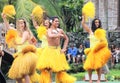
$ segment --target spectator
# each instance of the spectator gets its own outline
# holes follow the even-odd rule
[[[82,44],[81,43],[78,49],[77,59],[77,63],[79,63],[81,61],[83,64],[84,62],[85,57],[84,52],[84,48]]]
[[[71,56],[72,58],[72,62],[75,63],[76,61],[76,60],[78,49],[72,44],[68,49],[67,56],[69,63],[71,60]]]
[[[1,32],[1,37],[0,35],[1,40],[0,38],[1,44],[5,45],[4,46],[4,48],[6,48],[5,39],[5,31],[2,27]]]
[[[116,55],[115,50],[115,45],[113,43],[110,48],[112,57],[111,58],[111,67],[114,67],[115,63],[115,53]]]
[[[120,48],[118,47],[116,47],[115,50],[115,63],[118,63],[119,62],[119,58]]]
[[[67,51],[66,53],[68,62],[71,62],[71,47],[69,47],[68,46]]]
[[[90,48],[90,41],[88,37],[85,41],[85,48]]]

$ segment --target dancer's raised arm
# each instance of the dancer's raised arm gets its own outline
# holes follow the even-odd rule
[[[1,15],[4,22],[6,28],[9,29],[14,29],[14,27],[11,27],[9,24],[9,20],[7,20],[6,15],[7,14],[2,13]]]
[[[35,20],[33,15],[31,15],[31,17],[33,24],[33,25],[36,30],[39,26],[37,22]]]
[[[82,26],[90,35],[92,32],[92,31],[85,22],[85,16],[83,14],[82,19]]]

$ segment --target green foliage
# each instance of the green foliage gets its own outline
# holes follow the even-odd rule
[[[115,67],[115,69],[119,69],[120,71],[120,64],[116,64]]]
[[[29,23],[31,18],[30,16],[32,12],[33,8],[38,4],[36,4],[30,0],[17,0],[16,6],[16,10],[17,14],[16,12],[16,18],[25,18]]]
[[[53,0],[43,0],[45,1],[41,0],[32,0],[36,3],[37,3],[43,7],[46,12],[47,12],[48,16],[52,17],[53,16],[58,16],[60,19],[61,28],[65,29],[63,27],[65,26],[61,18],[62,15],[60,13],[60,8],[58,4],[59,3],[55,3],[57,2]]]
[[[41,0],[33,0],[33,1],[38,3],[38,4],[42,5],[47,12],[49,16],[58,16],[60,19],[61,29],[62,27],[65,31],[69,32],[72,32],[81,31],[80,27],[79,16],[81,16],[82,10],[81,11],[83,4],[83,0],[43,0],[45,1]]]
[[[110,73],[106,75],[106,79],[109,81],[120,81],[120,70],[118,69],[113,69],[109,71],[111,72]],[[79,81],[84,79],[85,73],[88,73],[86,72],[76,72],[78,73],[73,73],[72,76],[75,76],[77,79]],[[92,73],[97,73],[95,71]]]
[[[120,80],[120,70],[118,69],[113,69],[109,71],[111,72],[110,73],[106,75],[107,80],[109,81]]]
[[[78,81],[83,80],[86,72],[79,72],[81,73],[72,74],[72,76],[76,77]]]
[[[84,72],[85,70],[83,68],[83,64],[77,64],[74,63],[70,64],[70,70],[67,72],[71,73]]]
[[[32,11],[32,10],[36,4],[38,4],[42,6],[46,11],[49,16],[58,16],[60,19],[61,29],[62,27],[65,31],[70,32],[82,31],[80,27],[80,22],[78,21],[80,21],[78,17],[81,16],[81,11],[83,4],[83,0],[0,0],[0,13],[1,13],[3,8],[5,4],[10,4],[15,5],[16,11],[17,12],[16,17],[17,18],[21,17],[26,19],[26,20],[30,22],[30,15]],[[0,17],[0,21],[2,20]]]
[[[79,30],[80,26],[80,21],[79,23],[80,19],[79,21],[79,15],[80,17],[82,13],[83,1],[84,0],[63,0],[58,4],[61,6],[61,10],[62,18],[63,18],[66,25],[66,31],[71,32],[75,31],[73,32],[75,32]]]

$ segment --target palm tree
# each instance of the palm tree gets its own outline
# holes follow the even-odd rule
[[[15,5],[16,10],[17,14],[16,13],[16,18],[20,18],[20,17],[24,18],[28,21],[30,22],[30,15],[32,11],[33,8],[38,4],[42,6],[45,10],[49,16],[57,16],[61,19],[60,20],[61,25],[65,31],[69,31],[70,32],[75,31],[79,31],[80,23],[78,18],[81,14],[81,10],[83,5],[83,0],[43,0],[45,1],[41,0],[4,0],[0,1],[0,12],[1,14],[4,5],[7,4],[11,4]]]
[[[31,0],[17,0],[15,7],[16,9],[16,13],[17,11],[16,15],[16,19],[19,18],[25,18],[29,23],[31,18],[30,17],[30,16],[32,12],[33,8],[38,4],[35,3]]]
[[[61,7],[61,12],[64,19],[64,23],[66,24],[66,30],[69,32],[73,31],[71,32],[76,31],[74,32],[79,31],[80,27],[80,21],[79,23],[80,19],[79,21],[79,16],[81,16],[82,12],[81,10],[83,5],[83,0],[62,0]]]
[[[64,30],[67,31],[71,32],[74,31],[79,31],[80,23],[78,17],[81,16],[81,11],[83,4],[83,0],[43,0],[45,1],[41,0],[33,0],[34,2],[38,2],[38,4],[42,5],[47,12],[49,16],[53,16],[57,15],[60,19],[61,24]]]

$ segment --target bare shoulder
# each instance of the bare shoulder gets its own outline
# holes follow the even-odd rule
[[[63,31],[63,29],[57,28],[57,30]]]
[[[50,35],[51,33],[51,29],[47,29],[47,35]]]
[[[51,29],[49,28],[46,30],[49,31]]]
[[[29,32],[28,31],[24,31],[23,34],[24,35],[29,35]]]
[[[51,32],[51,29],[47,29],[47,32]]]
[[[63,33],[64,32],[63,29],[57,28],[58,31]]]

